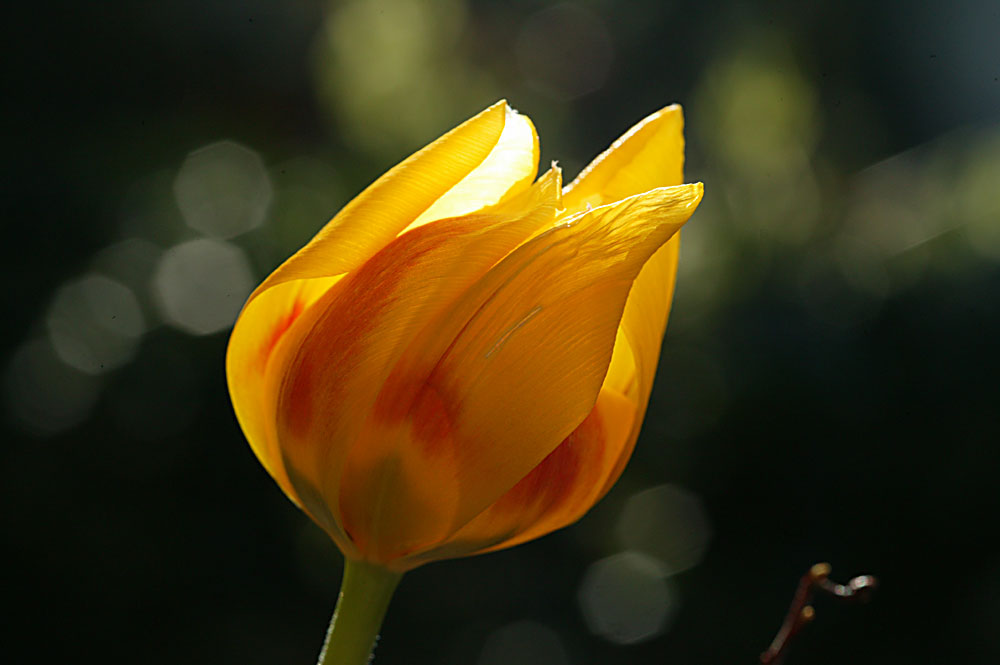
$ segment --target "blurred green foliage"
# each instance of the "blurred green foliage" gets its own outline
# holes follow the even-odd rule
[[[4,268],[8,325],[0,333],[3,388],[3,548],[11,662],[194,663],[304,663],[315,659],[339,580],[339,556],[324,535],[284,499],[250,453],[231,412],[222,367],[228,328],[246,293],[359,190],[402,157],[501,96],[532,117],[542,137],[543,164],[557,158],[568,178],[633,122],[669,102],[685,104],[689,179],[706,182],[706,200],[685,231],[678,289],[657,383],[636,455],[617,488],[579,524],[535,543],[493,555],[429,566],[406,577],[389,612],[378,663],[752,663],[776,630],[799,573],[818,560],[831,560],[836,578],[871,571],[884,582],[873,604],[857,610],[822,604],[790,663],[996,663],[1000,653],[1000,553],[988,536],[997,509],[1000,280],[1000,14],[985,0],[932,5],[891,0],[833,3],[389,0],[330,2],[207,1],[19,6],[4,26]]]

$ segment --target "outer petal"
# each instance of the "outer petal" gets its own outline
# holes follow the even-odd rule
[[[474,282],[532,233],[551,224],[558,208],[561,182],[555,170],[526,192],[477,215],[439,220],[403,234],[327,292],[305,313],[280,343],[276,353],[282,359],[267,380],[277,404],[276,435],[290,481],[306,510],[334,536],[341,525],[346,525],[345,536],[366,556],[370,531],[366,523],[352,524],[343,517],[340,506],[341,470],[350,449],[369,442],[360,440],[365,422],[393,367],[418,331],[436,319]],[[371,491],[390,470],[375,469],[364,478],[359,494]]]
[[[537,466],[485,510],[456,532],[445,542],[411,558],[413,563],[477,554],[513,546],[537,538],[574,521],[594,503],[610,468],[614,466],[620,449],[615,446],[630,431],[635,417],[635,409],[632,401],[608,389],[602,389],[594,407],[583,421]]]
[[[458,302],[410,358],[425,360],[422,368],[415,359],[397,378],[399,400],[409,394],[408,411],[388,438],[394,444],[367,455],[368,447],[357,447],[358,463],[346,469],[342,497],[346,525],[372,523],[384,525],[376,558],[386,561],[435,546],[483,511],[533,469],[575,429],[593,408],[605,375],[628,290],[642,265],[686,220],[701,198],[701,185],[659,189],[583,214],[530,240],[501,262]],[[359,493],[347,491],[353,480],[381,465],[391,469],[392,480],[378,490],[378,501],[351,502]]]
[[[267,378],[279,364],[276,351],[285,337],[302,316],[340,277],[331,277],[281,283],[262,293],[252,302],[247,304],[236,323],[227,350],[227,380],[234,409],[246,437],[261,463],[282,489],[294,502],[300,503],[291,485],[283,466],[274,427],[274,397],[266,390]]]
[[[504,197],[517,193],[532,183],[536,177],[539,158],[539,140],[531,120],[506,107],[504,130],[494,148],[480,165],[410,224],[408,230],[437,219],[465,215],[496,203]]]
[[[523,188],[532,181],[537,170],[537,136],[529,119],[512,111],[505,101],[501,101],[457,127],[388,171],[343,208],[308,244],[287,260],[257,288],[255,295],[280,282],[349,273],[416,221],[431,221],[425,214],[435,209],[443,217],[467,214],[497,202],[511,190]]]
[[[675,285],[680,239],[679,234],[658,251],[647,263],[634,283],[624,312],[612,365],[616,369],[605,384],[609,389],[620,390],[634,402],[637,416],[630,430],[621,442],[617,460],[608,473],[600,492],[595,496],[595,502],[603,496],[619,478],[635,446],[648,404],[655,376]],[[629,378],[629,368],[633,369]]]
[[[680,238],[679,234],[657,251],[643,268],[632,287],[622,320],[605,387],[627,396],[635,405],[637,416],[630,430],[618,445],[619,453],[597,496],[603,496],[620,475],[633,450],[647,406],[655,375],[675,284]],[[679,105],[671,105],[647,117],[628,131],[599,156],[566,188],[564,202],[569,209],[632,195],[655,187],[682,184],[684,156],[683,115]]]
[[[468,212],[518,192],[534,177],[537,161],[538,139],[529,120],[511,111],[502,101],[466,122],[390,170],[346,206],[309,243],[272,273],[251,295],[233,330],[227,355],[227,375],[234,408],[243,429],[259,460],[291,499],[298,501],[283,467],[274,428],[274,397],[265,389],[267,375],[282,371],[275,359],[279,341],[298,323],[301,316],[346,273],[360,265],[420,217],[425,220],[431,207],[443,213]],[[474,182],[478,197],[469,192]]]
[[[648,402],[674,287],[680,236],[678,232],[644,264],[630,291],[616,339],[612,360],[595,407],[581,424],[535,468],[504,495],[457,532],[445,543],[414,558],[420,561],[479,553],[509,547],[535,538],[575,522],[603,496],[620,475],[634,447]],[[683,121],[680,107],[675,105],[661,110],[640,122],[591,163],[565,191],[564,203],[570,211],[583,209],[587,205],[599,205],[661,186],[681,184],[683,177]]]

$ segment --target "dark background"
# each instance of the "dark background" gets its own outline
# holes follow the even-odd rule
[[[25,4],[2,20],[4,325],[0,330],[3,444],[4,662],[313,663],[336,595],[341,563],[334,546],[284,498],[253,457],[231,413],[222,364],[229,326],[248,290],[364,186],[399,159],[502,96],[534,119],[542,138],[544,163],[557,158],[569,177],[632,123],[668,102],[685,104],[689,179],[706,182],[706,200],[686,229],[676,299],[647,421],[631,464],[610,495],[578,524],[536,542],[497,554],[427,566],[405,577],[387,617],[377,663],[753,663],[776,631],[800,574],[816,561],[830,561],[837,579],[873,572],[883,582],[872,603],[858,608],[822,601],[789,663],[996,663],[1000,657],[1000,550],[989,544],[996,530],[1000,351],[1000,9],[995,2],[594,2],[566,3],[405,0],[341,3],[200,1]]]

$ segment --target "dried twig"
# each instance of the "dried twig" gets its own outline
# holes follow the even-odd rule
[[[832,568],[826,562],[815,565],[802,577],[787,614],[782,625],[770,646],[760,657],[761,665],[780,665],[786,656],[790,643],[803,627],[812,621],[815,615],[815,610],[811,603],[816,592],[822,592],[840,599],[866,601],[877,586],[876,579],[869,575],[855,576],[846,584],[838,584],[828,580]]]

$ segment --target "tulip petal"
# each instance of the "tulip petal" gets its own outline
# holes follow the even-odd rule
[[[501,259],[533,233],[551,224],[558,209],[561,183],[558,170],[552,170],[534,186],[478,214],[435,221],[402,234],[355,271],[346,276],[303,313],[279,345],[279,352],[288,356],[270,376],[277,405],[276,434],[291,482],[307,511],[329,530],[327,520],[346,525],[346,535],[354,542],[367,540],[366,522],[352,524],[340,507],[341,468],[350,449],[358,447],[365,421],[396,362],[418,331],[433,321]],[[365,480],[368,489],[380,485],[378,472]],[[391,466],[383,466],[379,472],[388,479],[393,472]]]
[[[513,546],[546,534],[574,521],[595,502],[609,471],[614,465],[635,419],[635,408],[632,401],[609,389],[602,389],[594,407],[581,424],[556,447],[544,460],[485,510],[460,529],[444,543],[411,558],[412,565],[432,560],[484,553]]]
[[[469,213],[495,203],[510,191],[522,189],[533,180],[537,167],[538,139],[531,121],[511,110],[505,102],[501,101],[465,122],[388,171],[343,208],[309,243],[287,260],[258,287],[255,294],[281,282],[342,274],[354,269],[406,229],[434,219],[426,215],[437,209],[441,218]]]
[[[275,270],[256,290],[255,294],[281,282],[340,274],[354,269],[393,239],[414,220],[467,176],[487,158],[499,141],[506,123],[506,102],[500,102],[468,120],[394,167],[375,181],[350,202],[321,229],[312,240]]]
[[[485,553],[511,547],[545,535],[575,522],[603,497],[620,476],[633,451],[647,405],[659,355],[659,344],[673,292],[679,232],[647,262],[633,286],[618,334],[609,371],[594,408],[584,421],[551,453],[505,494],[443,543],[426,552],[417,553],[406,565],[414,566],[429,561]],[[631,331],[639,353],[634,356],[625,333],[626,328]],[[647,285],[638,286],[641,278]],[[640,318],[647,312],[650,318]]]
[[[498,202],[505,196],[522,190],[535,180],[539,158],[539,142],[537,133],[530,119],[507,107],[504,129],[497,144],[483,162],[453,188],[419,216],[406,230],[415,228],[433,220],[469,214]]]
[[[564,203],[569,211],[581,210],[588,204],[596,206],[612,201],[620,200],[657,187],[680,185],[683,181],[684,144],[683,131],[683,114],[680,106],[675,104],[664,108],[646,117],[618,139],[604,152],[593,160],[564,191]]]
[[[633,450],[648,402],[674,288],[680,236],[678,232],[648,260],[632,285],[617,334],[612,359],[599,396],[592,412],[547,458],[493,504],[456,532],[448,541],[413,557],[410,566],[428,560],[492,551],[530,540],[576,521],[607,492],[620,475]],[[628,197],[660,186],[679,185],[683,180],[683,117],[679,105],[659,110],[636,125],[593,161],[564,192],[564,204],[570,212]],[[568,476],[576,477],[571,490],[564,492],[542,489],[563,486]]]
[[[406,403],[409,446],[395,440],[357,468],[369,472],[379,463],[393,469],[394,481],[379,488],[380,514],[373,519],[368,499],[364,522],[398,522],[381,533],[379,557],[387,559],[440,543],[509,490],[571,434],[593,408],[606,373],[623,307],[633,280],[646,260],[678,230],[698,204],[702,189],[701,184],[655,190],[583,214],[531,239],[496,266],[447,313],[415,357],[424,360],[424,366],[402,381],[397,396],[414,395]],[[352,493],[345,490],[353,474],[347,473],[342,498],[346,519],[350,521]]]
[[[660,350],[674,290],[680,239],[678,233],[646,263],[633,285],[626,305],[605,386],[629,397],[636,405],[637,417],[627,439],[620,447],[620,454],[603,485],[599,498],[610,488],[620,475],[633,450],[647,406],[660,355]],[[583,170],[564,191],[564,205],[571,210],[614,200],[656,187],[677,185],[683,182],[684,149],[683,114],[680,105],[671,105],[652,114],[635,125]]]
[[[258,458],[292,500],[300,504],[284,471],[273,429],[274,404],[264,388],[267,374],[280,364],[273,361],[278,343],[308,308],[347,272],[357,267],[413,223],[415,218],[425,219],[432,208],[444,214],[457,214],[474,210],[521,191],[533,179],[537,163],[538,140],[530,120],[511,111],[505,102],[499,102],[419,151],[378,179],[334,217],[309,243],[281,265],[251,295],[234,328],[227,353],[227,373],[231,397],[239,421]],[[478,198],[470,192],[471,187],[480,193]]]
[[[637,417],[620,451],[614,466],[610,471],[596,499],[601,498],[619,478],[633,451],[648,404],[660,356],[663,337],[673,297],[681,235],[677,234],[648,261],[634,283],[627,302],[620,329],[620,339],[617,343],[612,364],[616,369],[615,377],[619,379],[613,383],[610,377],[607,385],[613,389],[620,389],[635,403]]]
[[[227,351],[227,378],[231,399],[239,422],[251,446],[261,463],[282,489],[297,504],[302,505],[286,475],[274,429],[274,410],[273,397],[266,389],[266,378],[276,365],[277,350],[291,328],[300,320],[303,313],[340,278],[333,277],[324,279],[300,280],[279,284],[262,293],[244,311],[236,322]]]

